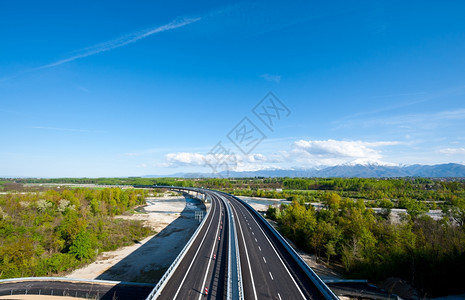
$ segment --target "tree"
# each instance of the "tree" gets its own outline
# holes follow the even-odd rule
[[[324,205],[330,210],[336,211],[336,213],[339,209],[341,201],[341,197],[336,193],[333,192],[324,194],[321,199]]]
[[[325,247],[325,250],[327,258],[327,262],[329,265],[330,257],[335,255],[337,254],[334,243],[335,242],[331,241],[327,243]]]
[[[378,201],[378,205],[381,209],[382,207],[381,214],[385,219],[388,219],[390,215],[391,211],[394,206],[394,204],[389,199],[385,199],[385,198]]]
[[[446,214],[459,224],[462,228],[465,224],[465,199],[460,198],[456,198],[454,199],[453,199],[451,204],[452,204],[450,208],[446,209]]]
[[[69,249],[69,253],[74,254],[79,260],[88,259],[94,257],[95,254],[94,249],[95,243],[96,245],[95,237],[90,234],[87,230],[81,230],[77,235]]]
[[[405,207],[407,211],[408,214],[413,218],[417,218],[418,216],[423,214],[429,211],[429,210],[426,206],[426,205],[419,201],[411,199],[407,199],[409,200],[406,200]]]

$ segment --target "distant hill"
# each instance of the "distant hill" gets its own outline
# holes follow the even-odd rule
[[[304,169],[284,170],[276,169],[240,172],[232,171],[228,173],[224,172],[220,173],[222,177],[362,177],[369,178],[394,177],[465,177],[465,165],[453,163],[447,163],[449,164],[427,165],[393,166],[388,166],[376,164],[371,164],[341,165],[316,169]],[[219,177],[214,174],[202,173],[177,173],[170,176],[163,176],[149,175],[143,177],[184,177],[188,178],[211,177]]]

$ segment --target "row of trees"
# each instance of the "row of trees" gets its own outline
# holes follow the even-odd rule
[[[192,180],[169,178],[153,178],[131,177],[126,178],[57,178],[53,179],[27,178],[18,178],[6,181],[6,183],[10,182],[21,183],[40,183],[44,184],[51,183],[60,184],[58,183],[77,184],[85,184],[108,185],[165,185],[169,186],[173,185],[188,186],[193,186],[196,184]]]
[[[310,179],[296,178],[283,179],[283,186],[285,189],[298,190],[330,190],[337,191],[342,195],[349,197],[371,199],[380,199],[387,198],[391,199],[410,198],[419,200],[440,201],[447,201],[451,200],[451,195],[465,196],[465,181],[451,181],[435,180],[424,178],[379,179],[365,178],[314,178]]]
[[[465,227],[452,221],[447,217],[437,221],[415,210],[402,217],[400,222],[392,223],[384,216],[375,214],[373,210],[366,207],[362,200],[354,201],[347,198],[341,198],[337,193],[326,193],[321,200],[325,207],[317,212],[312,206],[305,206],[294,200],[291,205],[270,206],[267,212],[268,217],[277,221],[281,232],[301,248],[314,254],[327,262],[339,263],[344,266],[348,276],[358,278],[368,278],[371,282],[393,276],[402,278],[411,282],[426,296],[440,296],[463,291],[462,279],[457,272],[465,268]]]
[[[145,203],[145,192],[141,190],[123,190],[115,188],[100,189],[76,189],[59,192],[52,190],[38,193],[14,194],[0,195],[0,278],[9,278],[31,276],[43,276],[60,273],[74,268],[94,259],[99,252],[113,250],[121,246],[132,244],[134,240],[140,239],[152,233],[149,228],[142,226],[141,222],[116,219],[111,217],[122,213],[138,205]]]
[[[366,178],[237,178],[232,179],[208,178],[193,179],[173,178],[148,178],[130,177],[128,178],[71,178],[49,179],[24,179],[4,180],[3,184],[14,183],[89,183],[107,185],[159,185],[193,187],[205,187],[233,191],[238,194],[258,196],[273,197],[294,196],[298,195],[311,201],[318,198],[318,194],[314,196],[313,191],[334,191],[345,197],[374,200],[387,199],[393,200],[404,199],[412,199],[424,201],[451,202],[454,197],[465,198],[465,180],[444,180],[421,178],[380,179]],[[279,188],[283,189],[284,193],[272,192]]]

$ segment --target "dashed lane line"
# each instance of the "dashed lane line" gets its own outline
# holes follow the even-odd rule
[[[263,235],[264,235],[272,249],[273,249],[276,255],[284,267],[294,284],[297,288],[303,299],[307,299],[306,298],[301,289],[291,274],[289,270],[285,264],[284,263],[277,251],[261,227],[258,223],[256,219],[252,216],[251,212],[244,207],[244,209],[246,209],[246,211],[254,221],[261,231]],[[240,204],[241,206],[243,205],[241,204]]]
[[[177,299],[176,298],[179,293],[180,289],[181,289],[186,278],[200,250],[207,235],[211,225],[214,218],[214,214],[216,210],[216,204],[214,207],[214,210],[209,224],[203,238],[187,270],[180,285],[173,298],[173,299]]]

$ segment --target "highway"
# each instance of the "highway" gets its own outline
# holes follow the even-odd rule
[[[244,295],[244,299],[325,299],[324,297],[284,248],[280,242],[276,240],[267,227],[263,226],[262,221],[245,206],[239,201],[229,195],[225,196],[231,205],[236,221],[243,277]]]
[[[183,263],[176,269],[166,285],[161,291],[157,299],[201,299],[205,296],[210,299],[222,299],[226,297],[227,282],[226,281],[228,257],[227,250],[228,232],[230,224],[225,216],[226,211],[224,202],[214,193],[208,192],[211,199],[211,211],[203,227],[195,240],[183,259]]]
[[[204,195],[212,202],[209,211],[194,235],[159,283],[149,294],[150,286],[144,285],[120,283],[112,284],[96,280],[85,282],[68,282],[51,278],[43,278],[42,280],[18,279],[13,282],[3,282],[0,286],[0,295],[13,294],[54,294],[93,297],[104,299],[115,296],[120,299],[211,299],[339,299],[313,272],[290,247],[276,231],[255,211],[243,201],[228,194],[207,189],[155,186],[140,186],[140,188],[168,188],[174,190]]]
[[[232,213],[234,220],[233,232],[237,235],[241,272],[241,285],[244,299],[319,299],[336,298],[322,293],[273,232],[254,211],[240,200],[228,194],[202,189],[201,193],[206,193],[212,200],[211,212],[200,233],[180,265],[173,274],[157,299],[200,299],[204,295],[208,299],[221,299],[226,298],[227,278],[227,239],[228,227],[233,225],[228,222],[228,211]],[[214,253],[218,254],[216,261],[211,258]],[[205,288],[208,288],[208,295],[205,294]],[[220,236],[220,241],[215,237]],[[225,205],[230,206],[229,210]]]

